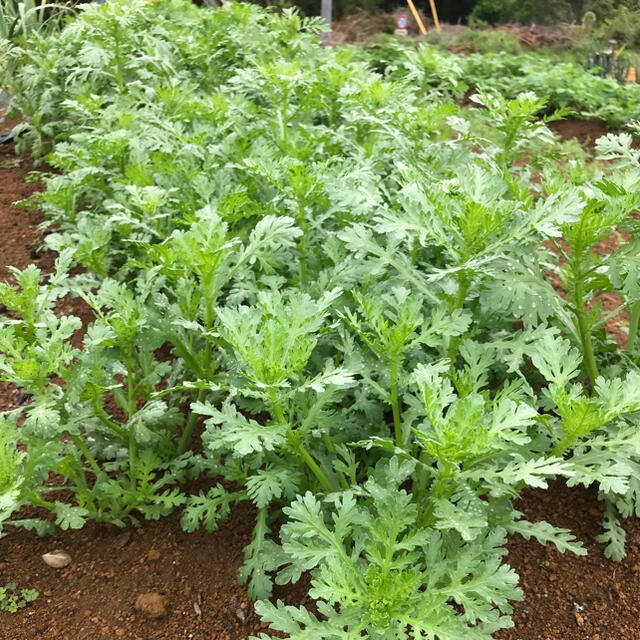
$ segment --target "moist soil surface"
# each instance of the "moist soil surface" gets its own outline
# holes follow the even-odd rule
[[[176,516],[145,523],[138,529],[122,529],[92,522],[79,531],[59,531],[51,538],[39,538],[35,533],[7,528],[7,535],[0,540],[0,586],[13,582],[19,587],[39,590],[39,598],[14,614],[0,611],[0,640],[240,640],[267,630],[254,613],[246,588],[237,585],[236,573],[242,562],[244,546],[250,541],[255,514],[248,505],[240,505],[216,532],[183,533]],[[494,634],[498,640],[640,640],[640,521],[631,518],[624,523],[628,535],[627,556],[620,564],[607,560],[595,538],[601,532],[602,508],[595,491],[568,487],[557,481],[547,490],[527,491],[517,506],[533,521],[543,520],[570,529],[589,551],[584,557],[560,553],[553,547],[515,536],[510,540],[507,560],[520,576],[525,600],[514,605],[515,628]],[[11,204],[37,191],[38,185],[25,181],[33,166],[27,155],[16,156],[12,144],[0,145],[0,282],[12,279],[7,264],[21,269],[34,262],[46,273],[52,270],[54,255],[39,250],[43,238],[37,228],[43,217]],[[595,134],[591,122],[573,122],[558,131],[562,137],[575,137],[584,142]],[[14,408],[24,401],[20,390],[0,382],[0,409]],[[42,554],[60,549],[72,556],[70,565],[56,570],[43,562]],[[306,588],[300,587],[274,594],[292,605],[304,604]],[[65,313],[76,312],[86,324],[91,321],[87,311],[72,300],[63,302]],[[36,515],[35,509],[19,516]]]
[[[560,120],[549,122],[548,126],[552,131],[558,135],[561,141],[566,141],[572,139],[577,139],[584,148],[592,154],[595,150],[595,144],[598,138],[610,132],[605,121],[595,118],[583,120]]]

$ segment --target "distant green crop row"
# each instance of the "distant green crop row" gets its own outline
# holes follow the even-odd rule
[[[13,108],[24,115],[20,143],[55,169],[40,175],[47,189],[30,200],[47,214],[45,246],[59,253],[54,273],[44,275],[34,264],[1,285],[0,378],[24,389],[28,402],[3,414],[0,423],[0,525],[50,532],[54,526],[79,529],[89,519],[125,526],[180,511],[184,529],[214,529],[240,501],[253,504],[256,523],[240,574],[264,621],[295,640],[374,639],[489,640],[495,631],[513,625],[511,601],[522,597],[515,572],[504,561],[507,534],[519,534],[581,555],[585,550],[568,530],[529,520],[513,504],[525,487],[545,488],[553,478],[597,488],[607,510],[602,539],[611,558],[624,556],[624,532],[617,517],[640,511],[640,357],[636,344],[640,314],[639,222],[629,214],[640,206],[640,169],[629,135],[609,136],[598,143],[608,173],[587,174],[578,162],[557,165],[553,135],[539,118],[546,100],[528,92],[510,100],[497,93],[478,93],[472,120],[448,96],[463,89],[462,62],[428,48],[394,53],[397,66],[378,74],[363,49],[320,47],[317,21],[228,2],[222,9],[199,9],[181,0],[112,0],[103,6],[89,6],[56,37],[31,40],[11,52]],[[612,290],[631,315],[628,346],[623,352],[604,332],[607,318],[597,295]],[[309,572],[314,609],[269,602],[274,585],[295,582]],[[91,324],[56,312],[56,301],[66,294],[80,298],[94,311]],[[632,239],[612,253],[600,256],[592,247],[619,228]],[[25,504],[50,510],[53,519],[22,518]],[[63,486],[48,486],[51,471],[65,479]],[[557,292],[548,281],[550,272],[565,290]]]
[[[606,121],[611,127],[620,128],[634,120],[640,119],[640,84],[633,83],[621,84],[611,78],[603,78],[574,63],[557,61],[535,53],[527,53],[515,55],[504,52],[498,53],[476,54],[463,57],[422,45],[417,49],[389,40],[370,52],[373,62],[389,79],[400,79],[412,67],[414,58],[433,59],[433,70],[447,68],[450,72],[441,84],[437,71],[430,79],[430,84],[454,91],[459,95],[470,90],[481,90],[495,92],[509,98],[514,98],[521,93],[531,91],[547,100],[548,109],[564,109],[580,118],[599,118]]]

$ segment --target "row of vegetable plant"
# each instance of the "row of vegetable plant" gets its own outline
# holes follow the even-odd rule
[[[400,79],[411,73],[421,85],[441,86],[461,97],[467,92],[480,90],[498,93],[509,98],[514,98],[523,92],[532,91],[547,98],[547,110],[563,109],[579,118],[600,118],[616,129],[622,129],[631,121],[640,119],[640,86],[634,83],[622,84],[613,78],[599,76],[597,67],[589,71],[577,63],[556,60],[537,53],[512,54],[505,51],[497,53],[475,53],[469,56],[461,56],[433,47],[405,43],[389,38],[371,45],[369,52],[373,67],[390,79]]]
[[[13,108],[25,116],[19,143],[54,168],[39,174],[47,189],[29,202],[47,213],[45,246],[59,253],[54,274],[14,270],[15,284],[0,284],[0,302],[10,311],[0,319],[1,378],[26,390],[28,403],[4,413],[0,425],[0,525],[49,532],[53,526],[78,529],[89,519],[125,526],[180,510],[185,530],[214,529],[239,501],[255,505],[255,530],[239,575],[264,621],[293,638],[491,638],[495,631],[512,625],[510,601],[521,598],[517,575],[503,560],[507,534],[518,534],[580,554],[585,550],[568,530],[529,520],[513,504],[525,487],[545,488],[550,478],[597,487],[608,508],[602,537],[612,558],[624,556],[624,532],[618,519],[639,511],[640,379],[635,338],[640,313],[637,252],[638,156],[627,134],[602,138],[598,150],[610,163],[588,175],[575,163],[557,165],[553,136],[539,116],[547,101],[528,92],[511,99],[485,92],[473,98],[485,108],[470,121],[452,100],[460,72],[426,48],[400,57],[393,78],[375,72],[370,53],[357,47],[325,48],[318,39],[321,21],[229,2],[219,9],[198,8],[183,0],[115,0],[86,8],[53,38],[32,38],[11,50]],[[596,299],[602,291],[616,291],[632,315],[628,347],[622,352],[604,332],[606,317]],[[309,572],[313,605],[294,607],[268,601],[274,584],[294,583]],[[91,324],[57,312],[57,301],[67,294],[83,300],[96,317]],[[596,254],[593,246],[618,229],[631,239],[607,257]],[[21,518],[24,505],[43,507],[51,516]],[[208,491],[191,492],[189,479],[211,477]],[[554,270],[561,276],[565,292],[554,291],[547,277]],[[51,471],[65,479],[58,488],[47,482]],[[73,492],[73,501],[56,499],[56,491]]]

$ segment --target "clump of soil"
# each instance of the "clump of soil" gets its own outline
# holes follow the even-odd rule
[[[136,600],[135,609],[142,614],[142,615],[152,619],[164,617],[167,613],[167,597],[156,591],[154,592],[140,594]],[[199,603],[196,613],[200,612],[198,615],[201,615],[201,610]],[[194,602],[194,608],[198,604]]]

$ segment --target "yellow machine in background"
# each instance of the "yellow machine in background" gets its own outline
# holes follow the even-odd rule
[[[427,33],[426,29],[418,13],[412,0],[407,0],[410,9],[417,23],[421,33],[423,36]],[[439,33],[441,30],[438,15],[434,0],[429,0],[430,5],[433,18],[436,29]]]

